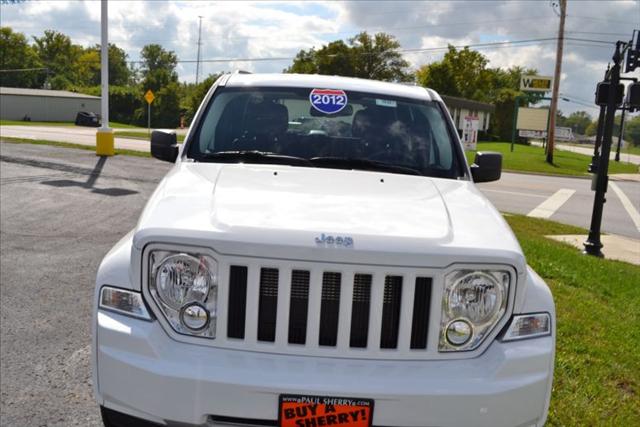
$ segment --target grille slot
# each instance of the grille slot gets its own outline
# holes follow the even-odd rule
[[[309,292],[310,272],[302,270],[293,270],[291,277],[291,291],[289,317],[288,342],[292,344],[306,344],[306,339],[307,321],[309,297]]]
[[[372,276],[368,274],[356,274],[354,278],[352,306],[351,326],[350,331],[350,347],[357,348],[366,348],[369,329],[369,317],[371,298],[371,290]]]
[[[324,272],[323,276],[321,298],[319,341],[319,345],[324,346],[336,346],[337,342],[337,338],[339,315],[340,295],[341,273],[333,272]]]
[[[410,347],[412,349],[426,349],[427,345],[428,329],[431,299],[432,279],[425,277],[416,277],[415,290]]]
[[[384,295],[382,311],[382,319],[380,343],[380,348],[387,349],[397,349],[399,323],[400,315],[402,288],[402,276],[386,276],[384,287]]]
[[[244,339],[245,335],[246,304],[247,288],[247,267],[243,266],[231,266],[229,274],[229,296],[228,307],[227,330],[227,336],[230,338]]]
[[[279,270],[272,268],[262,268],[260,274],[260,289],[259,298],[258,321],[257,340],[264,341],[274,342],[275,340],[277,309],[278,288]]]

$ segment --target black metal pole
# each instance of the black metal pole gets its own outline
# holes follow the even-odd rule
[[[598,123],[594,145],[594,151],[591,164],[589,165],[588,172],[595,174],[598,168],[599,156],[600,147],[602,139],[603,128],[605,117],[606,107],[601,105],[599,114]],[[610,64],[608,64],[607,69],[604,76],[604,80],[608,79],[610,68]]]
[[[618,139],[618,143],[616,149],[615,161],[618,162],[620,161],[620,155],[621,143],[623,136],[624,128],[624,124],[625,114],[626,108],[622,108],[620,127],[619,132]]]
[[[609,87],[603,134],[600,158],[598,166],[593,210],[590,229],[588,237],[584,244],[585,249],[584,253],[595,256],[602,257],[602,245],[600,237],[603,208],[605,201],[605,196],[608,184],[608,172],[609,158],[611,149],[613,129],[616,107],[616,96],[617,90],[620,80],[620,63],[622,59],[621,49],[623,42],[617,42],[613,59],[614,64],[609,75],[610,86]]]
[[[606,108],[605,106],[601,106],[600,109],[597,128],[594,145],[594,152],[592,157],[592,161],[589,167],[588,171],[591,173],[597,173],[598,168],[599,156],[600,149],[604,127]]]

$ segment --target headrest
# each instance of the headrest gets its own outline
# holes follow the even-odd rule
[[[264,100],[258,103],[249,103],[245,112],[245,130],[251,134],[256,135],[269,135],[273,136],[282,134],[286,132],[288,128],[288,110],[286,106],[276,103],[271,100]]]
[[[388,108],[376,107],[369,107],[365,109],[358,111],[354,116],[352,124],[352,135],[355,137],[360,137],[366,134],[370,134],[374,133],[383,132],[385,127],[390,124],[395,120]]]

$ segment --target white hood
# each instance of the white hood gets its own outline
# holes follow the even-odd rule
[[[180,163],[167,175],[150,200],[141,217],[136,232],[135,245],[140,248],[149,242],[176,242],[205,245],[225,254],[320,260],[344,262],[384,263],[410,265],[417,262],[425,266],[445,265],[453,253],[467,261],[486,262],[492,260],[524,265],[521,250],[502,218],[470,182],[376,172],[266,165],[194,163]],[[321,245],[315,241],[321,234],[353,238],[354,244],[349,248]]]

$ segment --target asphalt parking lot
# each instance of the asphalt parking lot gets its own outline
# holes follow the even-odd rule
[[[100,425],[98,409],[92,397],[90,367],[91,304],[95,275],[101,258],[120,237],[134,226],[139,214],[151,192],[170,165],[135,157],[99,159],[90,151],[31,145],[1,143],[0,148],[0,259],[0,405],[0,426],[87,426]]]

